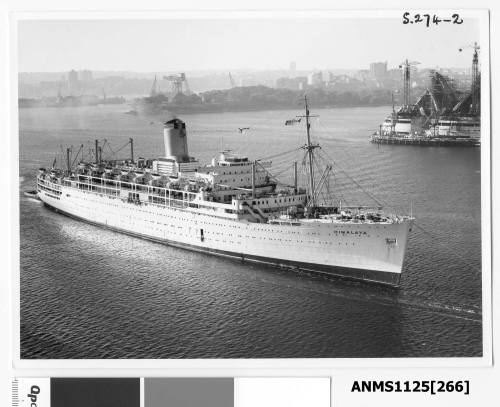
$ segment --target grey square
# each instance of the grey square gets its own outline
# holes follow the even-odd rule
[[[234,382],[233,378],[145,378],[144,382],[144,387],[145,407],[234,407]]]

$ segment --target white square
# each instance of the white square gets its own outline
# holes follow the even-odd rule
[[[309,378],[235,378],[235,402],[234,407],[330,407],[330,378]]]

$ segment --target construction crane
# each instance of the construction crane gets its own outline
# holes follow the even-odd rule
[[[459,52],[463,52],[462,51],[467,48],[471,48],[474,50],[473,57],[471,75],[471,100],[472,98],[471,107],[471,114],[475,115],[479,114],[480,108],[480,94],[479,71],[478,58],[480,47],[475,41],[474,44],[472,44],[459,48]]]
[[[410,75],[410,71],[411,67],[420,64],[419,62],[415,61],[408,61],[408,58],[399,65],[399,68],[403,69],[403,85],[404,83],[403,92],[403,100],[404,98],[403,105],[405,106],[409,106],[410,104],[410,92],[411,88]]]
[[[234,79],[229,71],[229,77],[231,88],[235,88],[236,86]]]
[[[187,95],[191,94],[185,73],[181,73],[178,75],[173,75],[165,76],[162,78],[171,82],[172,90],[172,91],[175,95],[179,93],[184,93]]]

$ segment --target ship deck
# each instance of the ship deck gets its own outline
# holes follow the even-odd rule
[[[137,205],[148,205],[173,208],[206,214],[223,218],[243,221],[274,224],[279,224],[285,226],[297,226],[317,223],[340,224],[389,224],[401,222],[408,217],[400,217],[393,215],[385,215],[360,207],[353,211],[349,209],[343,210],[335,208],[335,213],[311,215],[310,217],[294,217],[287,214],[282,209],[267,213],[267,217],[261,216],[262,212],[258,208],[254,211],[246,205],[246,200],[242,200],[243,205],[237,205],[241,202],[237,198],[228,203],[224,203],[205,200],[203,193],[198,193],[127,182],[94,177],[88,177],[83,181],[66,177],[56,178],[42,174],[38,178],[39,188],[60,195],[62,187],[113,198]],[[267,197],[276,197],[281,196],[271,194]]]

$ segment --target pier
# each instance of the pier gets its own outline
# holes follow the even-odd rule
[[[479,147],[481,143],[477,140],[468,138],[453,138],[437,137],[415,136],[411,137],[387,135],[379,135],[378,134],[370,136],[370,142],[378,144],[390,144],[409,145],[432,146],[448,146],[471,147]]]

